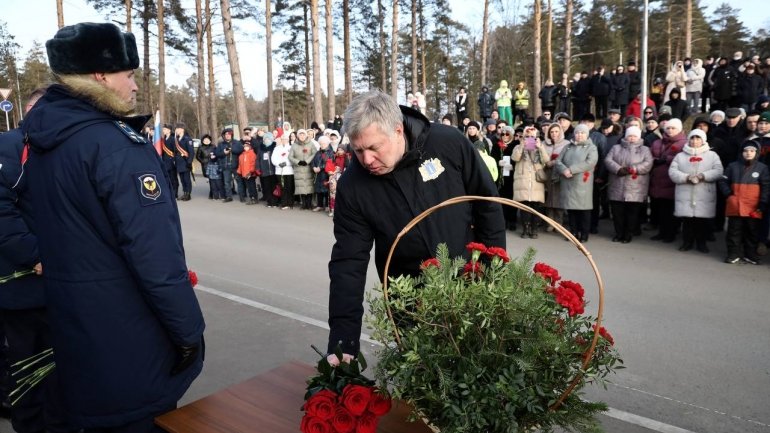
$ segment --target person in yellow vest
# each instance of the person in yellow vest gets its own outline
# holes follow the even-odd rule
[[[513,95],[515,112],[514,110],[514,123],[518,117],[522,123],[525,122],[527,115],[527,111],[529,107],[529,101],[530,95],[528,90],[524,82],[520,82],[519,81]]]
[[[497,109],[500,119],[505,120],[508,125],[513,125],[513,117],[511,108],[512,94],[510,89],[506,80],[501,80],[500,85],[495,94]]]

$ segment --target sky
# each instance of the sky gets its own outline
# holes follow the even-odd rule
[[[55,0],[0,0],[0,20],[6,22],[10,33],[16,36],[16,42],[22,46],[22,58],[36,41],[42,44],[56,33],[57,27]],[[236,40],[245,91],[260,100],[266,96],[265,40],[257,35],[264,35],[264,29],[255,22],[241,22],[237,24],[240,30],[236,35]],[[766,0],[742,0],[731,4],[742,11],[739,17],[749,30],[758,29],[763,25],[770,28],[770,14],[766,13]],[[66,25],[87,21],[96,22],[105,22],[105,17],[94,9],[83,0],[64,0],[64,17]],[[466,23],[473,33],[480,33],[484,3],[480,0],[472,0],[472,4],[478,4],[479,8],[470,8],[465,0],[450,0],[455,20]],[[182,85],[194,71],[193,66],[186,64],[182,58],[167,48],[166,73],[167,85]],[[229,69],[224,58],[215,59],[214,67],[218,82],[225,91],[229,91],[230,85]],[[725,0],[701,0],[701,4],[710,13]],[[340,88],[343,83],[341,65],[337,66],[335,74],[335,87]],[[276,77],[280,69],[281,57],[274,55],[273,73]],[[509,4],[522,6],[530,2],[522,0],[502,0]],[[322,67],[322,87],[326,89],[325,67]],[[335,44],[335,55],[342,53],[342,47]],[[141,47],[141,35],[137,34],[137,42]],[[278,46],[274,36],[274,47]],[[157,65],[157,61],[152,61],[153,66]],[[326,55],[322,47],[322,56]]]

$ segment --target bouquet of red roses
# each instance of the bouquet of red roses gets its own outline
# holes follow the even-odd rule
[[[317,365],[318,374],[309,379],[304,404],[302,409],[305,413],[300,425],[300,430],[304,433],[375,433],[380,418],[391,410],[391,399],[387,392],[375,386],[375,382],[362,374],[367,366],[364,356],[360,354],[348,363],[342,363],[335,367],[329,363],[326,356],[313,346],[313,349],[322,356]],[[342,359],[342,352],[339,346],[335,352],[338,359]]]

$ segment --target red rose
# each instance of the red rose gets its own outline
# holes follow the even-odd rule
[[[356,425],[356,419],[346,408],[342,406],[338,406],[335,411],[334,416],[331,421],[331,425],[336,433],[346,433],[351,432],[355,429]]]
[[[323,420],[330,420],[334,415],[335,409],[337,405],[337,394],[329,390],[321,390],[310,397],[303,406],[303,410],[310,416],[319,418]]]
[[[561,279],[557,270],[544,263],[536,263],[534,266],[533,271],[538,274],[545,279],[551,284],[554,284]]]
[[[567,280],[559,282],[559,286],[564,288],[569,289],[576,293],[577,296],[582,299],[584,296],[584,291],[583,287],[579,283]]]
[[[700,157],[692,157],[688,160],[691,162],[698,162],[702,161],[702,158]]]
[[[306,433],[332,433],[331,425],[327,422],[316,417],[311,416],[306,414],[303,418],[301,422],[300,428],[301,432]]]
[[[196,286],[198,282],[198,278],[196,273],[193,271],[188,269],[188,277],[190,281],[192,287],[194,287]]]
[[[614,345],[614,339],[608,331],[607,331],[603,326],[599,327],[599,335],[610,343],[610,345]],[[594,330],[596,329],[596,325],[595,323],[593,328]]]
[[[355,433],[375,433],[377,429],[377,426],[380,418],[372,413],[368,412],[362,415],[359,419],[356,428]]]
[[[420,269],[424,270],[431,266],[435,267],[440,268],[440,263],[438,259],[436,258],[431,258],[422,262],[420,266]]]
[[[471,253],[475,252],[473,251],[478,251],[482,254],[486,252],[487,248],[484,244],[479,243],[475,242],[471,242],[466,245],[466,249]]]
[[[341,401],[344,406],[351,413],[356,416],[360,416],[366,409],[372,397],[373,389],[370,387],[358,385],[347,385],[343,390]]]
[[[485,254],[489,256],[490,257],[497,257],[502,258],[503,262],[508,263],[510,260],[506,250],[502,248],[498,247],[490,247],[486,250]]]
[[[466,275],[470,274],[471,275],[481,275],[483,271],[482,270],[481,264],[476,261],[467,262],[463,269],[463,274]]]
[[[381,394],[377,393],[373,393],[371,399],[367,408],[367,411],[372,414],[378,416],[382,416],[389,412],[392,406],[392,402],[390,398],[386,395]]]

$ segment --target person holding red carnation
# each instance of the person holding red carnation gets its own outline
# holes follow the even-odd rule
[[[328,353],[333,353],[339,344],[345,361],[355,356],[359,350],[366,276],[371,250],[375,246],[375,262],[379,277],[383,278],[385,259],[397,235],[416,216],[427,209],[450,198],[464,195],[497,196],[497,189],[489,171],[469,141],[455,127],[433,124],[418,111],[407,107],[401,107],[387,94],[376,90],[358,96],[345,111],[345,132],[350,140],[349,150],[356,156],[339,179],[336,195],[334,221],[335,242],[330,259],[329,338]],[[483,201],[474,201],[441,209],[401,239],[390,264],[388,276],[417,275],[424,260],[433,256],[439,243],[447,243],[451,257],[463,255],[466,243],[474,241],[490,246],[505,248],[505,222],[500,204]],[[336,356],[329,354],[329,362],[336,365],[339,361]]]

